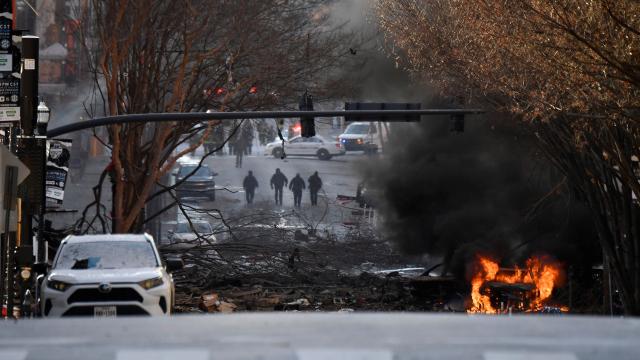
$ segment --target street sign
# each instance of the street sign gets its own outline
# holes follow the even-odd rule
[[[8,12],[2,12],[0,15],[0,53],[11,53],[12,38],[13,24],[13,17],[12,13]]]
[[[12,72],[13,70],[13,55],[11,54],[0,54],[0,72]]]
[[[14,33],[13,26],[13,7],[11,1],[2,1],[0,4],[0,84],[0,124],[10,122],[16,122],[20,120],[20,79],[13,76],[20,61],[13,58],[16,55],[20,52],[13,44],[13,37]]]
[[[64,192],[68,176],[70,153],[72,144],[71,140],[52,139],[47,141],[47,158],[45,182],[46,186],[46,202],[47,207],[57,207],[62,206],[64,196]]]
[[[20,121],[20,107],[19,103],[20,93],[20,81],[17,79],[7,78],[9,79],[0,79],[0,122],[15,121]]]
[[[18,169],[16,186],[25,180],[30,172],[26,165],[25,165],[4,145],[0,145],[0,173],[4,176],[0,176],[0,201],[0,209],[9,208],[14,208],[14,204],[9,203],[5,204],[4,202],[5,186],[5,169],[8,167],[15,167]],[[16,229],[17,221],[14,213],[10,222],[10,231],[15,231]],[[0,231],[4,231],[5,227],[5,217],[0,215]]]

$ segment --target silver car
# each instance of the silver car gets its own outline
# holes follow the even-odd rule
[[[162,244],[161,249],[170,249],[174,250],[179,249],[190,249],[199,245],[212,244],[218,242],[213,232],[214,231],[208,221],[195,220],[190,223],[185,221],[177,223],[175,231],[169,231],[168,240],[166,244]]]
[[[307,138],[297,136],[285,141],[284,151],[287,155],[298,156],[308,156],[317,157],[322,160],[329,160],[334,156],[344,155],[346,151],[340,142],[332,140],[327,140],[319,136]],[[265,146],[264,155],[269,156],[273,156],[276,158],[281,158],[283,153],[282,140],[276,140],[276,141],[269,143]]]
[[[44,317],[78,316],[111,317],[131,315],[170,315],[174,302],[174,285],[172,277],[167,271],[180,268],[181,260],[173,259],[167,262],[167,267],[163,265],[151,235],[117,234],[119,235],[97,235],[69,236],[62,241],[54,260],[52,268],[41,285],[41,310]]]

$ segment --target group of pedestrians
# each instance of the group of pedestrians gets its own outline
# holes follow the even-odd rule
[[[299,173],[289,182],[288,178],[277,168],[272,176],[270,180],[270,188],[275,191],[275,201],[276,205],[282,205],[283,195],[283,189],[287,186],[292,191],[294,198],[294,207],[301,208],[302,193],[307,188],[307,184]],[[242,183],[246,194],[246,200],[248,204],[252,204],[255,194],[255,190],[259,187],[257,179],[250,170]],[[317,171],[308,178],[308,188],[310,193],[311,205],[316,207],[318,198],[318,193],[322,187],[322,181]]]

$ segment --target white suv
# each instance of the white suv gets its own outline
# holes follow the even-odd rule
[[[41,285],[41,309],[44,317],[79,316],[110,317],[132,315],[170,315],[174,302],[174,285],[171,275],[166,271],[180,268],[181,260],[175,259],[168,260],[166,270],[162,263],[151,235],[117,234],[119,235],[97,235],[69,236],[62,241],[58,250],[51,270]]]
[[[383,127],[380,127],[380,131],[378,131],[378,126],[373,122],[355,122],[348,125],[344,132],[337,137],[347,151],[363,151],[366,153],[375,153],[381,150],[381,134],[383,139],[386,139],[387,135],[385,131],[383,131]]]

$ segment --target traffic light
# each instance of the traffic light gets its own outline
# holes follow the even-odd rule
[[[250,93],[248,94],[256,94],[258,91],[258,89],[256,85],[254,85],[250,87],[248,92]]]
[[[363,102],[345,102],[344,110],[421,110],[421,103],[385,103]],[[345,118],[345,122],[353,122],[357,121],[372,122],[397,121],[415,122],[420,121],[421,115],[395,115],[391,116],[387,115],[348,115],[343,118]]]
[[[222,87],[216,87],[214,90],[214,94],[217,96],[223,95],[225,93],[225,89]]]
[[[316,135],[314,117],[312,116],[302,116],[300,120],[301,130],[301,136],[307,138],[312,137]],[[299,110],[304,111],[313,111],[313,101],[311,96],[306,89],[302,97],[299,104]]]

